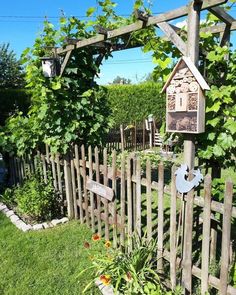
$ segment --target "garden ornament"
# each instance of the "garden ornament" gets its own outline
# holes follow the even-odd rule
[[[178,168],[175,174],[176,176],[176,188],[179,193],[186,193],[193,189],[193,188],[198,186],[201,181],[203,180],[203,176],[200,171],[199,169],[193,171],[193,175],[196,176],[190,181],[186,180],[186,176],[187,177],[189,173],[188,170],[189,170],[187,165],[186,164],[182,164],[181,167]]]

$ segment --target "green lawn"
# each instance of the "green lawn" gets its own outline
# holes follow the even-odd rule
[[[55,228],[37,232],[23,233],[16,228],[9,221],[1,212],[0,215],[0,295],[12,294],[19,295],[52,295],[81,294],[84,287],[92,278],[92,273],[85,273],[82,278],[78,278],[79,272],[90,265],[91,261],[91,254],[96,254],[101,250],[102,244],[97,243],[93,249],[88,253],[84,246],[85,241],[91,241],[91,232],[86,226],[82,226],[77,222],[73,221]],[[96,290],[86,294],[99,294]]]

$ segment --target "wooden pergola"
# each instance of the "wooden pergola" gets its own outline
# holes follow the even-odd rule
[[[220,44],[222,46],[229,42],[230,31],[236,30],[236,20],[222,8],[218,6],[227,2],[229,0],[195,0],[187,5],[156,16],[142,16],[142,14],[137,14],[137,21],[129,25],[112,30],[105,30],[101,28],[98,30],[98,34],[90,38],[82,40],[70,40],[66,46],[62,48],[57,48],[55,51],[56,54],[64,57],[61,69],[61,74],[62,74],[73,50],[81,49],[92,45],[96,51],[110,46],[111,45],[110,41],[115,38],[127,36],[134,32],[151,26],[155,26],[161,29],[165,36],[164,38],[172,42],[179,50],[183,55],[187,56],[187,45],[179,35],[180,29],[174,25],[167,23],[173,20],[189,15],[191,8],[197,5],[197,11],[205,10],[209,11],[220,19],[222,23],[206,28],[202,28],[200,32],[207,32],[215,34],[220,34],[221,38]],[[142,44],[138,44],[132,45],[119,43],[111,46],[110,50],[113,52],[142,46]]]
[[[227,3],[227,0],[194,0],[187,5],[156,16],[147,16],[137,13],[137,21],[131,24],[112,30],[108,30],[101,28],[98,30],[98,34],[90,38],[82,40],[73,40],[63,47],[55,50],[56,54],[64,57],[61,69],[62,74],[73,50],[83,49],[90,46],[94,47],[94,52],[100,52],[99,59],[100,64],[104,56],[104,49],[108,49],[111,51],[124,50],[130,48],[143,46],[140,44],[128,44],[124,41],[129,39],[130,34],[136,31],[153,26],[159,27],[164,34],[164,38],[170,41],[176,46],[183,56],[190,58],[193,64],[198,68],[199,54],[199,32],[207,32],[220,35],[220,46],[229,45],[230,41],[230,32],[236,30],[236,20],[219,5]],[[192,243],[193,209],[194,191],[192,190],[187,195],[187,200],[185,205],[184,230],[184,234],[185,238],[183,248],[183,258],[182,265],[184,265],[182,276],[182,284],[184,288],[184,294],[192,294]],[[184,163],[187,164],[190,170],[194,167],[195,151],[195,135],[186,133],[184,143]],[[211,284],[218,287],[221,294],[235,294],[232,292],[227,293],[228,262],[227,261],[228,253],[225,253],[225,257],[221,257],[225,264],[221,268],[221,283],[219,284],[211,279]],[[207,10],[219,18],[222,23],[209,27],[200,29],[200,11]],[[169,23],[171,21],[186,16],[188,16],[187,41],[183,40],[180,35],[180,29]],[[208,282],[211,278],[208,277],[208,265],[205,266],[201,274],[194,274],[202,279],[201,294],[205,294],[208,289]],[[209,253],[203,253],[204,257],[203,261],[209,262]],[[175,258],[170,257],[170,263],[172,266],[176,263]],[[226,236],[226,244],[230,244],[229,236]],[[163,253],[163,248],[158,248],[159,253]],[[171,238],[170,243],[176,243]],[[176,281],[171,281],[173,287]],[[171,267],[172,271],[175,271],[175,267]],[[173,272],[171,278],[176,277]],[[170,226],[174,228],[175,224]],[[119,38],[119,42],[115,41]],[[206,55],[206,52],[201,53]]]

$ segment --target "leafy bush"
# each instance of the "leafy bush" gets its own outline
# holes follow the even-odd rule
[[[108,92],[107,94],[107,98],[111,106],[112,112],[112,117],[114,121],[115,125],[125,123],[129,124],[135,121],[140,121],[147,117],[149,114],[153,114],[159,123],[161,123],[165,115],[165,99],[161,92],[161,88],[160,83],[148,82],[135,85],[112,85],[107,87]]]
[[[17,212],[26,218],[32,220],[41,221],[51,219],[58,213],[59,205],[52,183],[52,180],[49,176],[47,184],[43,181],[39,175],[35,174],[36,175],[29,175],[21,186],[19,185],[12,189],[6,189],[1,199],[7,205],[11,208],[15,208]]]

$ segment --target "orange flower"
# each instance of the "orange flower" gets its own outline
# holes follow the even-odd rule
[[[100,235],[98,234],[94,234],[92,237],[93,242],[94,241],[97,241],[101,239]]]
[[[108,286],[106,285],[110,285],[111,280],[111,276],[109,275],[101,275],[100,277],[100,281],[105,285]]]
[[[84,244],[85,249],[86,248],[90,248],[90,244],[86,241]]]
[[[105,247],[108,248],[112,247],[111,246],[111,242],[110,241],[106,241],[105,243]]]

